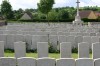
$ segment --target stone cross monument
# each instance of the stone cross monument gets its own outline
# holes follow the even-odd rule
[[[77,2],[77,13],[75,17],[75,20],[73,22],[74,25],[82,25],[83,21],[82,22],[79,14],[79,2],[80,4],[79,0],[77,0],[76,4]]]

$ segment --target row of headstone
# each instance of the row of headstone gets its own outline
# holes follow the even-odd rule
[[[76,27],[68,26],[67,28],[63,26],[58,26],[60,27],[56,26],[52,27],[54,26],[44,26],[46,25],[40,26],[38,23],[38,26],[34,26],[30,24],[28,25],[9,25],[5,27],[7,28],[3,30],[10,30],[23,31],[60,31],[67,32],[65,31],[70,32],[84,32],[91,33],[92,31],[92,33],[96,32],[100,32],[98,30],[98,28],[95,28],[91,27],[93,28],[85,27],[86,26],[82,27]]]
[[[15,42],[14,45],[15,57],[17,58],[22,57],[26,57],[26,46],[25,42],[24,42],[18,41],[20,42]],[[71,54],[71,47],[72,49],[71,44],[70,42],[64,42],[60,44],[60,58],[72,58],[71,56],[72,52]],[[37,44],[37,48],[38,58],[47,57],[48,57],[48,46],[49,48],[48,42],[40,42]],[[81,43],[79,43],[78,48],[78,58],[89,58],[89,44],[85,42]],[[93,56],[92,55],[93,59],[95,59],[100,58],[100,43],[94,43],[92,46],[92,54]],[[0,57],[4,57],[4,43],[2,40],[0,43]]]
[[[1,36],[0,34],[0,41],[4,41],[5,50],[6,49],[14,49],[14,42],[21,41],[25,41],[24,36],[19,34],[20,35],[15,35],[11,34],[7,35],[2,34]]]
[[[66,58],[56,59],[58,60],[51,58],[38,58],[37,60],[34,58],[29,57],[25,57],[17,58],[17,59],[13,57],[12,58],[10,57],[11,58],[4,57],[0,57],[0,66],[100,66],[100,59],[95,59],[95,60],[87,58],[75,59],[77,60],[70,58]]]
[[[12,30],[0,30],[0,34],[20,34],[24,35],[28,34],[33,35],[49,35],[47,34],[52,35],[67,35],[65,36],[71,35],[75,36],[79,35],[84,36],[100,36],[100,32],[77,32],[79,31],[73,32],[66,32],[66,30],[64,31],[59,31],[61,30],[57,31],[56,32],[56,28],[54,31],[49,30],[51,31],[48,30],[40,29],[40,31],[36,30],[37,31],[31,30],[33,31],[26,31],[18,30],[20,31]]]

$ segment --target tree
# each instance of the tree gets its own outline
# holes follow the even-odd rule
[[[10,19],[14,18],[14,17],[11,4],[10,5],[9,1],[5,0],[3,2],[2,0],[1,8],[1,12],[4,18],[6,19]]]
[[[57,20],[57,12],[53,10],[52,11],[48,13],[48,19],[51,20]]]
[[[18,10],[14,10],[14,15],[16,20],[17,18],[17,20],[21,18],[21,17],[24,13],[24,10],[20,8]]]
[[[48,18],[48,14],[52,8],[54,3],[54,0],[40,0],[40,3],[36,4],[38,5],[38,10],[42,13],[47,15]]]
[[[69,14],[67,10],[62,9],[62,10],[59,11],[58,15],[58,19],[62,20],[69,19]]]

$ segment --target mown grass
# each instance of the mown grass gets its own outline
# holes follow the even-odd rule
[[[58,53],[49,53],[49,57],[57,59],[60,58],[60,54]],[[38,54],[37,56],[37,53],[26,53],[26,57],[30,57],[37,58]],[[14,57],[15,54],[13,53],[5,53],[5,55],[4,53],[5,57]],[[73,53],[72,56],[72,58],[77,59],[78,58],[78,54],[77,53]],[[92,58],[92,54],[90,54],[90,58]]]

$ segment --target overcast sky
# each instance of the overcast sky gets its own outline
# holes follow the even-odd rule
[[[32,9],[36,8],[35,9],[37,8],[37,3],[41,0],[9,0],[14,10],[16,10],[20,8],[24,9],[29,8],[34,8]],[[55,0],[54,8],[55,7],[60,7],[71,6],[75,7],[76,6],[76,2],[75,4],[76,0]],[[80,4],[81,7],[86,6],[97,6],[95,5],[100,6],[100,0],[80,0],[81,3]],[[0,0],[0,5],[2,2],[2,0]]]

